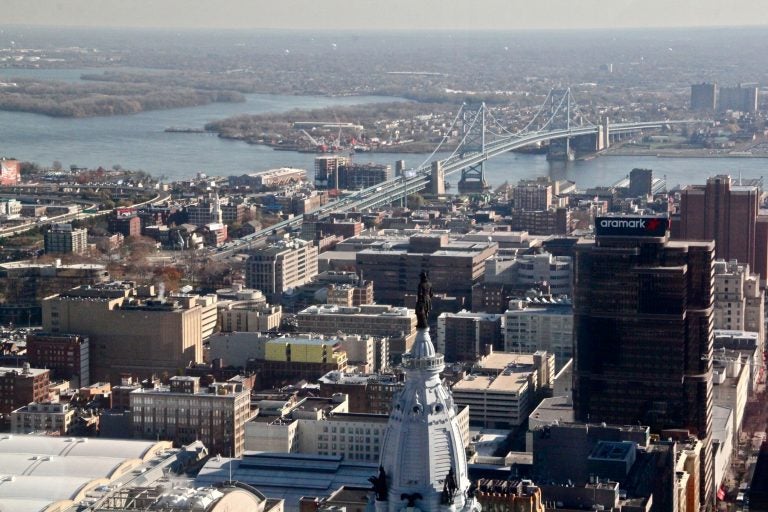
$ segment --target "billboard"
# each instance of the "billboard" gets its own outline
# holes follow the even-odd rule
[[[669,226],[669,217],[647,216],[603,216],[595,218],[595,232],[597,236],[632,237],[662,237],[666,236]]]

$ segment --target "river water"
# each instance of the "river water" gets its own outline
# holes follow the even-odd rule
[[[398,100],[391,98],[371,96],[349,97],[325,97],[249,94],[245,103],[219,103],[187,108],[145,112],[134,115],[78,119],[54,118],[36,114],[0,111],[0,155],[47,165],[59,160],[66,168],[70,165],[111,168],[114,164],[130,169],[142,169],[157,177],[163,175],[172,180],[188,178],[201,171],[209,175],[235,175],[281,167],[313,168],[314,154],[275,151],[271,148],[218,138],[209,134],[165,133],[167,127],[200,128],[207,122],[235,115],[330,107]],[[543,176],[575,181],[580,188],[610,184],[625,176],[635,167],[653,169],[655,177],[666,177],[668,186],[704,182],[708,176],[725,173],[746,178],[762,178],[768,168],[768,158],[673,158],[610,156],[568,163],[550,163],[541,155],[506,153],[486,163],[486,178],[491,185]],[[17,77],[78,81],[81,73],[101,70],[11,70],[1,69],[0,82]],[[403,158],[409,168],[423,164],[429,154],[367,153],[353,156],[359,162],[391,163]],[[455,175],[448,180],[455,184],[459,177]]]

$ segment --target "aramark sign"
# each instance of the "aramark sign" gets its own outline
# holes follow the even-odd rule
[[[661,237],[665,236],[669,226],[669,219],[665,217],[645,216],[612,216],[608,217],[596,217],[595,222],[595,232],[597,236],[641,237]]]

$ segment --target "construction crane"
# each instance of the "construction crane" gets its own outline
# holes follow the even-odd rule
[[[301,131],[310,141],[315,147],[319,147],[323,145],[320,143],[305,130],[301,128]]]

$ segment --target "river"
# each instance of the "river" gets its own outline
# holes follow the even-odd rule
[[[347,97],[326,97],[249,94],[245,103],[216,103],[196,107],[144,112],[135,115],[77,119],[48,117],[36,114],[0,111],[0,155],[47,165],[59,160],[65,167],[70,165],[111,168],[114,164],[130,169],[139,169],[173,180],[189,178],[201,171],[209,175],[235,175],[281,167],[313,168],[314,154],[275,151],[271,148],[218,138],[209,134],[163,132],[167,127],[200,128],[207,122],[235,115],[285,111],[402,100],[395,98],[371,96]],[[668,185],[703,183],[709,175],[725,173],[746,178],[762,177],[768,168],[768,158],[668,158],[625,156],[603,156],[584,161],[565,163],[550,163],[541,155],[506,153],[486,163],[486,179],[493,185],[541,176],[573,180],[581,188],[610,184],[625,176],[635,167],[653,169],[655,177],[666,177]],[[0,82],[17,77],[78,81],[81,73],[101,70],[15,70],[1,69]],[[353,156],[358,162],[393,163],[402,158],[408,167],[416,167],[425,161],[427,154],[367,153]],[[455,175],[448,179],[454,185],[459,177]]]

